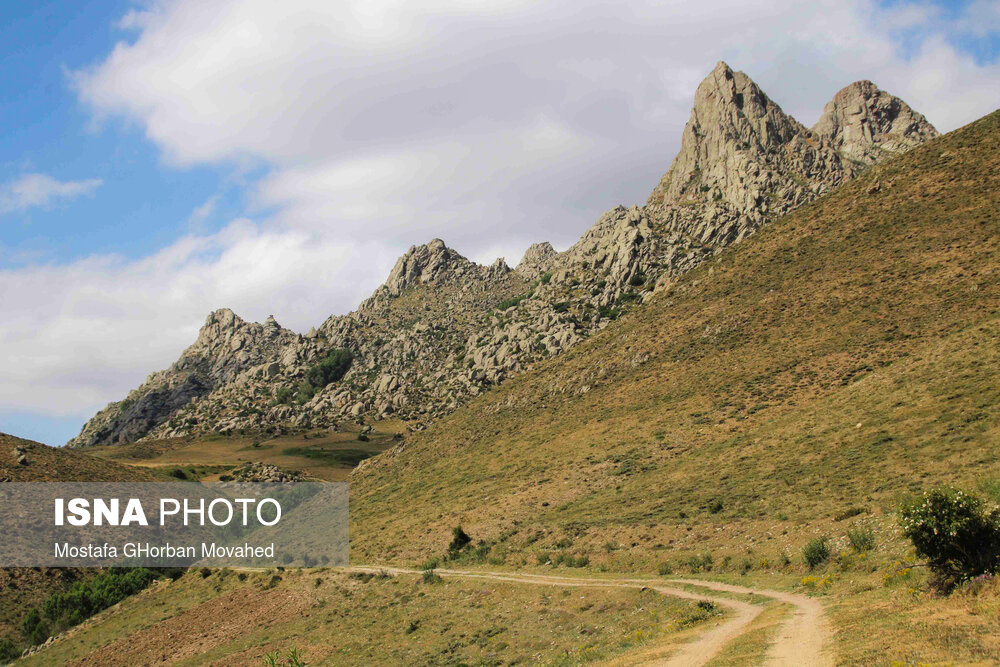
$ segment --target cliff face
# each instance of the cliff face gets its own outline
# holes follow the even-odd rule
[[[476,265],[437,239],[411,249],[397,261],[385,284],[351,314],[331,317],[305,337],[282,328],[271,317],[263,324],[245,322],[225,308],[210,315],[197,340],[170,369],[153,374],[124,400],[110,405],[95,416],[69,446],[127,443],[146,437],[166,437],[205,432],[269,431],[337,426],[340,421],[401,417],[418,429],[491,386],[573,346],[705,259],[757,230],[768,221],[826,193],[871,164],[925,142],[938,134],[922,115],[866,80],[840,90],[811,130],[783,112],[749,77],[720,62],[698,88],[678,154],[644,206],[609,210],[568,250],[557,254],[549,243],[534,244],[513,271],[502,259],[489,266]],[[343,379],[323,387],[308,386],[308,370],[336,347],[352,350],[355,360]]]

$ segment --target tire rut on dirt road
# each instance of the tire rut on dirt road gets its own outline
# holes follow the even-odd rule
[[[730,611],[730,615],[700,634],[693,640],[679,646],[675,653],[665,658],[643,664],[671,667],[692,667],[706,664],[730,642],[740,636],[762,610],[760,606],[739,600],[663,585],[663,580],[582,578],[521,573],[435,569],[435,573],[444,576],[497,580],[537,585],[562,586],[647,588],[669,596],[697,600],[708,599]],[[776,667],[827,667],[834,664],[828,649],[829,631],[820,601],[805,596],[778,591],[755,589],[716,582],[691,579],[673,579],[666,583],[698,587],[711,591],[759,595],[792,605],[795,611],[783,622],[778,636],[767,652],[765,664]],[[357,566],[344,569],[352,571],[373,572],[384,571],[393,574],[422,574],[419,570],[388,567]]]

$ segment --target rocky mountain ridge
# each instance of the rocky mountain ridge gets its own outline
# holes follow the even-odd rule
[[[753,233],[765,223],[831,190],[872,164],[937,136],[937,131],[907,104],[863,80],[839,90],[811,130],[786,114],[747,76],[720,62],[696,91],[694,108],[684,132],[680,151],[644,206],[617,207],[607,212],[570,248],[559,254],[547,243],[533,244],[515,270],[500,259],[490,266],[475,265],[439,240],[413,247],[397,261],[385,284],[351,314],[331,317],[305,336],[283,329],[271,317],[263,324],[245,322],[225,308],[210,314],[196,341],[170,369],[153,374],[123,401],[112,403],[90,420],[69,446],[113,444],[198,433],[272,432],[335,427],[343,421],[399,417],[419,428],[495,384],[573,346],[708,257]],[[321,387],[309,383],[310,371],[333,350],[350,350],[352,362],[344,377]]]

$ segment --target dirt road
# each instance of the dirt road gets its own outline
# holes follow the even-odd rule
[[[440,576],[487,579],[551,586],[614,587],[648,588],[665,595],[698,600],[708,599],[731,612],[727,616],[665,658],[636,656],[639,664],[672,667],[686,667],[706,664],[728,644],[742,634],[762,610],[760,606],[743,601],[680,588],[675,585],[694,586],[705,590],[742,594],[753,594],[790,604],[795,610],[782,624],[777,637],[766,653],[765,665],[780,667],[827,667],[834,664],[829,648],[829,628],[820,602],[807,596],[779,591],[756,589],[696,579],[674,579],[667,582],[676,586],[664,585],[663,580],[564,577],[510,572],[494,572],[435,569]],[[348,570],[372,572],[384,571],[394,574],[421,574],[418,570],[384,567],[353,567]]]

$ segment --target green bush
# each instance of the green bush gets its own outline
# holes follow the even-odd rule
[[[545,272],[540,278],[540,283],[543,285],[548,285],[552,277],[552,272]]]
[[[860,553],[871,551],[875,546],[875,539],[873,531],[869,528],[859,526],[848,529],[847,534],[848,539],[853,549]]]
[[[434,572],[434,570],[425,570],[422,574],[422,579],[425,584],[433,584],[437,583],[441,581],[441,577]]]
[[[448,548],[449,553],[454,555],[460,552],[471,543],[472,538],[463,530],[461,526],[456,526],[453,530],[453,538]]]
[[[620,311],[610,306],[606,305],[601,305],[598,309],[599,316],[603,319],[609,319],[613,320],[618,318],[620,315]]]
[[[829,559],[830,555],[830,550],[827,537],[823,536],[814,539],[807,543],[803,550],[803,560],[811,570]]]
[[[157,577],[153,571],[142,568],[113,568],[91,579],[75,583],[68,591],[52,595],[44,601],[40,609],[32,609],[22,621],[22,630],[27,641],[32,644],[42,643],[52,634],[77,624],[97,613],[146,588]]]
[[[524,300],[532,296],[534,292],[528,292],[528,293],[517,296],[501,301],[497,306],[497,310],[506,310],[511,307],[519,305]]]
[[[25,639],[29,644],[34,645],[42,644],[51,634],[48,624],[42,618],[38,609],[31,609],[22,621],[22,633]]]
[[[19,658],[21,653],[13,641],[7,638],[0,639],[0,661],[11,661]]]
[[[673,567],[670,562],[662,562],[658,567],[658,574],[664,576],[673,575],[674,571]]]
[[[308,369],[305,379],[314,388],[321,389],[326,386],[341,379],[349,370],[355,356],[349,349],[337,348],[330,351],[318,362]]]
[[[901,518],[904,535],[911,540],[919,556],[926,558],[935,578],[933,584],[943,590],[949,590],[962,581],[981,575],[1000,572],[1000,509],[987,510],[981,498],[960,490],[941,488],[927,492],[921,497],[903,506]]]
[[[692,572],[698,572],[703,571],[707,572],[712,570],[714,562],[711,552],[706,552],[700,556],[690,556],[685,562]]]

